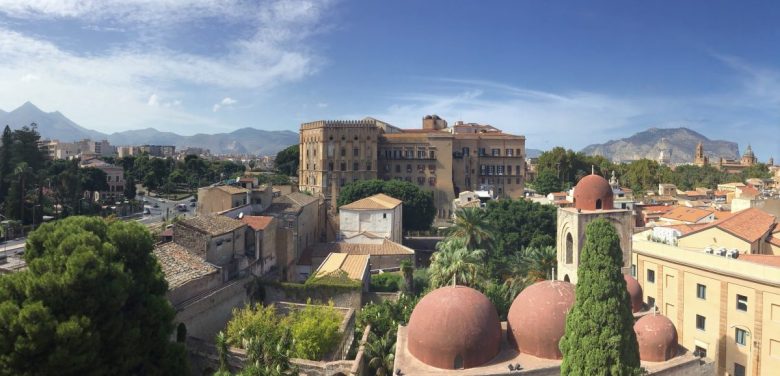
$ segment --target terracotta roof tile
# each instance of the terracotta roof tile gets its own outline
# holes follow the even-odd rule
[[[380,193],[372,196],[361,199],[345,205],[341,206],[340,209],[359,210],[390,209],[392,209],[402,204],[402,201],[387,195]]]
[[[350,279],[358,280],[362,280],[368,267],[369,257],[368,255],[355,255],[340,253],[330,253],[313,275],[317,276],[321,276],[330,274],[337,271],[344,271]]]
[[[202,215],[187,219],[186,219],[176,224],[191,228],[210,235],[218,235],[233,231],[245,225],[242,221],[219,215],[216,216],[212,215]]]
[[[201,258],[189,252],[182,246],[172,242],[155,246],[153,252],[159,263],[167,281],[169,290],[177,288],[189,282],[211,274],[218,273],[218,269],[213,265],[207,262]]]
[[[243,216],[240,220],[250,226],[253,230],[258,231],[264,230],[271,222],[275,218],[271,216]]]
[[[692,232],[693,233],[716,227],[748,242],[752,243],[758,240],[766,233],[774,229],[776,217],[756,208],[749,208],[724,219],[712,222],[707,226]]]
[[[362,244],[342,242],[337,242],[319,243],[309,247],[302,253],[300,264],[304,265],[311,264],[311,257],[324,257],[331,253],[340,253],[357,254],[378,256],[387,255],[414,255],[414,250],[385,238],[381,244]]]
[[[780,256],[770,255],[746,254],[739,254],[738,260],[746,261],[764,265],[776,267],[780,267]]]
[[[662,215],[661,218],[666,219],[679,221],[696,223],[697,222],[712,214],[712,212],[707,210],[695,208],[682,207],[678,207]]]

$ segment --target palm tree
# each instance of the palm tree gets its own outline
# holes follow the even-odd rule
[[[520,258],[525,269],[525,276],[529,283],[532,283],[553,278],[552,271],[557,265],[557,253],[555,248],[550,246],[536,248],[532,247],[528,247],[522,250]]]
[[[414,293],[413,276],[414,269],[411,262],[408,260],[403,260],[400,264],[400,268],[402,273],[404,277],[405,291],[407,293]]]
[[[394,367],[395,340],[393,331],[388,331],[382,337],[378,336],[373,332],[369,333],[369,338],[365,346],[365,353],[367,357],[369,366],[376,376],[387,376],[392,375],[393,365]]]
[[[437,252],[432,256],[429,270],[431,287],[436,288],[451,284],[457,284],[475,287],[482,281],[484,272],[484,250],[478,249],[471,250],[467,247],[464,238],[452,237],[437,244]]]
[[[19,181],[20,191],[20,210],[19,214],[20,216],[20,220],[24,221],[24,214],[25,194],[26,196],[25,187],[25,183],[27,180],[29,175],[33,172],[31,167],[25,162],[21,162],[17,164],[14,170],[14,174],[18,177]]]
[[[486,247],[494,238],[494,230],[487,219],[486,212],[478,208],[464,208],[456,211],[455,214],[454,226],[450,229],[450,236],[463,238],[467,247],[472,250]]]

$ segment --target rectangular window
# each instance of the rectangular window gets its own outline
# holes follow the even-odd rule
[[[359,169],[359,163],[357,162],[353,162],[353,171],[358,171]]]
[[[500,156],[500,149],[491,149],[491,155],[494,156]]]
[[[740,345],[745,346],[747,342],[747,331],[743,329],[737,328],[735,328],[735,342]]]
[[[346,163],[341,163],[340,165],[341,171],[346,171]]]
[[[412,171],[412,166],[411,164],[407,164],[406,169],[407,173],[411,173]]]
[[[387,213],[383,213],[383,219],[386,219],[387,217]]]
[[[694,352],[693,355],[696,356],[701,357],[703,358],[707,356],[707,350],[699,346],[695,346]]]
[[[429,157],[430,159],[434,159],[436,158],[435,156],[435,152],[434,150],[430,150],[429,153]]]
[[[485,148],[479,148],[479,156],[484,156],[486,155]]]
[[[412,149],[407,149],[405,152],[405,156],[407,159],[411,159],[414,158],[414,150]]]
[[[647,301],[648,306],[653,307],[655,307],[655,301],[654,297],[648,296]]]
[[[369,171],[371,170],[371,164],[369,161],[366,165],[366,170]]]
[[[417,158],[420,159],[425,159],[426,155],[426,153],[424,149],[419,149],[417,152]]]
[[[736,299],[736,309],[740,311],[746,312],[748,308],[748,300],[746,296],[741,295],[737,294]]]
[[[697,288],[696,292],[697,298],[701,299],[706,300],[706,286],[701,284],[697,284]]]
[[[425,165],[423,164],[418,164],[417,167],[417,172],[420,173],[424,173],[425,171]]]
[[[462,150],[463,156],[466,157],[470,155],[470,151],[469,147],[463,147]]]
[[[632,277],[636,277],[636,266],[637,265],[633,264],[631,266],[631,275]]]
[[[699,331],[700,330],[704,331],[706,326],[706,319],[705,317],[700,315],[696,315],[696,327]]]
[[[392,157],[392,150],[386,150],[384,151],[385,157],[385,159],[391,159]]]
[[[417,177],[417,181],[418,185],[423,185],[425,181],[425,178],[423,177]]]
[[[401,166],[400,164],[395,166],[395,171],[396,173],[400,173],[401,171]]]
[[[655,283],[655,274],[654,270],[648,269],[647,272],[647,282],[651,283]]]
[[[391,166],[388,164],[387,163],[384,167],[385,172],[390,172],[391,170]]]
[[[745,376],[746,374],[745,366],[742,365],[738,363],[734,363],[734,376]]]
[[[333,162],[329,162],[328,167],[328,171],[333,171],[334,167],[334,166]]]
[[[346,150],[345,148],[341,148],[340,152],[340,156],[343,157],[347,156],[346,155]]]
[[[506,156],[508,156],[510,157],[514,156],[513,149],[507,149],[505,150]]]
[[[353,156],[355,157],[359,156],[359,148],[353,148]]]

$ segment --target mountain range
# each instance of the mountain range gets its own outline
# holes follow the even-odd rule
[[[679,128],[651,128],[628,137],[599,144],[593,144],[581,149],[583,153],[590,155],[600,155],[614,161],[627,161],[645,158],[657,160],[662,149],[669,149],[671,153],[671,162],[675,164],[680,163],[692,163],[694,159],[695,149],[699,142],[703,143],[704,152],[712,161],[716,161],[721,157],[728,159],[736,159],[740,156],[738,144],[734,142],[721,140],[711,140],[705,136],[688,128],[681,127]]]
[[[290,131],[268,131],[248,127],[239,129],[229,133],[205,134],[201,133],[189,136],[185,136],[170,132],[165,132],[152,128],[119,132],[108,134],[82,127],[69,119],[59,112],[45,112],[30,102],[26,102],[15,110],[8,112],[0,110],[0,125],[9,125],[13,130],[32,123],[36,123],[38,131],[44,139],[55,139],[65,142],[75,141],[87,138],[95,140],[107,140],[113,145],[141,145],[145,144],[166,145],[174,145],[178,149],[188,147],[200,147],[209,149],[212,154],[239,154],[274,155],[279,151],[300,141],[298,133]]]

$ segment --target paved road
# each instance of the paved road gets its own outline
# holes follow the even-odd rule
[[[177,215],[183,215],[186,217],[191,217],[196,215],[195,212],[196,207],[190,206],[190,200],[193,196],[190,196],[178,201],[174,201],[147,196],[143,197],[138,196],[137,199],[140,200],[146,199],[148,202],[144,204],[146,208],[149,207],[151,214],[142,216],[143,218],[136,220],[144,224],[149,224],[163,221],[163,220],[172,218]],[[187,212],[182,212],[178,211],[177,206],[179,204],[183,204],[187,205]],[[154,207],[155,202],[158,206],[158,208]]]
[[[9,254],[13,253],[16,254],[20,254],[24,252],[24,246],[26,241],[26,237],[22,238],[12,239],[5,242],[0,242],[0,252],[8,252]]]

